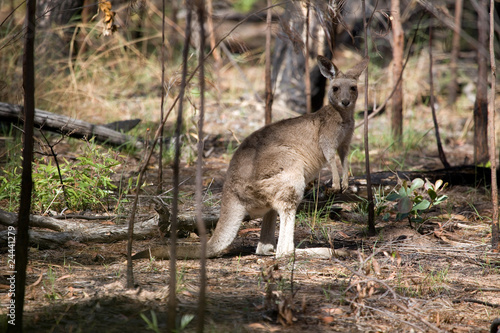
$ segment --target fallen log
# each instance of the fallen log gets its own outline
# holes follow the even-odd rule
[[[30,230],[30,244],[34,245],[41,248],[56,248],[64,244],[69,241],[84,242],[100,242],[107,243],[127,239],[128,231],[128,225],[105,224],[91,221],[80,221],[72,219],[56,219],[48,216],[30,215],[30,228],[37,228],[50,229],[48,230]],[[134,228],[134,239],[143,239],[158,234],[159,230],[167,232],[170,226],[170,214],[160,213],[144,221],[136,222]],[[196,216],[195,212],[187,211],[179,214],[178,219],[179,226],[178,232],[185,237],[188,234],[196,231]],[[203,219],[208,229],[213,229],[218,221],[219,215],[219,207],[204,212]],[[9,226],[17,226],[18,214],[0,210],[0,225]],[[7,243],[7,230],[0,232],[0,246],[5,246]]]
[[[44,216],[30,215],[30,227],[44,228],[49,230],[37,230],[31,229],[29,232],[30,244],[34,245],[41,248],[57,248],[69,241],[84,242],[102,242],[107,243],[127,239],[128,224],[119,225],[98,223],[89,221],[65,220],[55,219],[51,217]],[[134,239],[143,239],[152,235],[158,230],[158,214],[144,221],[136,222],[134,229]],[[17,214],[0,210],[0,224],[8,226],[17,226]],[[5,246],[7,243],[7,230],[0,233],[0,246]]]
[[[56,219],[51,217],[32,215],[30,219],[30,226],[40,228],[52,230],[30,230],[30,242],[42,248],[52,248],[62,245],[70,240],[82,242],[109,242],[127,239],[128,225],[111,225],[87,221],[83,222],[72,219]],[[428,171],[377,172],[372,174],[372,186],[382,186],[386,196],[399,182],[406,180],[410,181],[416,178],[426,178],[433,182],[440,179],[453,185],[460,185],[477,186],[478,182],[488,182],[488,168],[466,167],[457,167],[447,169]],[[321,208],[328,204],[334,204],[342,202],[355,202],[362,201],[366,191],[366,179],[362,177],[350,177],[351,190],[341,194],[332,194],[327,191],[328,186],[324,186],[319,190],[318,204],[313,200],[317,195],[312,193],[314,189],[307,193],[298,210],[308,211]],[[167,235],[170,231],[171,216],[167,206],[161,205],[158,202],[155,208],[158,214],[142,222],[136,222],[134,229],[134,238],[141,239],[154,235],[160,231]],[[178,229],[179,237],[185,237],[191,233],[197,233],[196,211],[188,210],[179,213],[178,220]],[[208,230],[214,229],[219,217],[220,207],[204,208],[202,220]],[[0,225],[15,226],[17,222],[17,214],[0,210]],[[0,246],[5,246],[7,242],[7,231],[0,232]],[[250,220],[249,215],[244,220]]]
[[[119,146],[131,143],[137,148],[143,148],[143,143],[130,136],[114,130],[105,125],[96,125],[80,120],[42,110],[35,109],[35,125],[40,129],[51,131],[69,136],[69,137],[90,139],[94,137],[96,141],[116,146]],[[15,105],[0,102],[0,121],[19,123],[23,121],[23,106]]]

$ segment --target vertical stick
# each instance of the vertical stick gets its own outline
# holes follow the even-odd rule
[[[213,9],[212,0],[207,0],[207,16],[206,14],[207,27],[209,31],[209,35],[210,45],[213,50],[212,54],[216,63],[216,67],[218,68],[220,67],[221,57],[219,52],[216,47],[215,33],[213,23],[213,15],[212,17]]]
[[[454,19],[455,28],[453,32],[452,47],[450,58],[450,82],[448,88],[448,104],[451,105],[455,104],[457,97],[458,88],[457,77],[457,67],[458,55],[460,48],[460,41],[461,25],[463,4],[463,0],[455,0],[455,21]]]
[[[435,133],[439,157],[442,163],[445,168],[450,168],[450,164],[447,161],[446,156],[442,147],[439,130],[439,126],[437,121],[436,112],[434,105],[435,101],[433,85],[433,71],[432,42],[432,19],[429,23],[429,62],[430,60],[429,69],[429,73],[430,95],[430,102],[432,115],[435,131]]]
[[[306,1],[306,23],[305,34],[306,32],[305,39],[305,79],[306,101],[306,113],[312,113],[311,96],[311,82],[310,78],[309,55],[309,37],[310,15],[310,5],[308,1]]]
[[[202,333],[204,329],[204,324],[206,301],[206,242],[207,244],[206,228],[202,218],[202,197],[203,175],[202,170],[203,162],[204,140],[203,128],[204,118],[204,99],[205,85],[204,62],[205,34],[204,23],[205,9],[203,0],[197,0],[197,8],[200,33],[199,58],[199,80],[200,100],[198,128],[198,148],[197,157],[196,180],[196,214],[198,230],[201,244],[200,269],[200,290],[198,300],[198,326],[197,331]]]
[[[175,131],[175,154],[173,168],[173,190],[172,213],[172,218],[170,238],[170,262],[169,291],[168,308],[167,331],[171,332],[175,330],[176,314],[176,251],[177,231],[178,209],[179,187],[180,144],[180,139],[183,120],[183,100],[186,84],[188,55],[191,36],[192,4],[189,0],[187,2],[187,12],[185,34],[185,38],[182,56],[183,63],[182,70],[181,86],[180,88],[178,112]]]
[[[368,125],[368,65],[365,71],[365,89],[364,112],[364,136],[365,158],[365,163],[367,182],[367,190],[368,212],[368,235],[374,235],[376,234],[374,218],[374,205],[371,181],[369,153]],[[365,0],[362,0],[362,5],[364,28],[365,43],[364,56],[368,58],[368,23],[366,17],[366,7]]]
[[[488,123],[489,157],[491,165],[491,184],[493,210],[492,223],[492,249],[500,252],[499,218],[498,188],[497,177],[496,135],[495,122],[495,106],[496,84],[496,65],[494,49],[494,0],[490,0],[490,11],[489,16],[490,22],[489,41],[489,45],[491,69],[492,78],[491,79],[490,104],[488,114]]]
[[[400,141],[402,137],[403,125],[403,97],[402,80],[403,64],[404,34],[401,22],[400,11],[400,0],[391,0],[391,22],[393,34],[393,62],[392,79],[396,85],[391,104],[391,127],[393,139],[396,141]]]
[[[24,145],[22,154],[23,158],[22,165],[22,176],[18,222],[17,235],[14,236],[13,230],[9,227],[9,236],[13,235],[15,242],[14,252],[10,246],[7,257],[8,268],[13,279],[8,281],[15,286],[9,305],[14,305],[15,311],[12,318],[10,310],[7,316],[8,320],[8,332],[23,332],[23,313],[25,292],[26,274],[26,269],[28,260],[29,226],[29,220],[31,208],[31,200],[33,184],[32,179],[32,166],[34,143],[33,134],[34,132],[35,94],[34,53],[36,0],[28,0],[25,22],[26,31],[24,47],[23,64],[24,111]]]
[[[272,26],[271,24],[272,14],[271,10],[272,6],[272,0],[267,0],[267,7],[268,5],[266,21],[267,25],[266,35],[265,54],[266,65],[265,66],[265,83],[266,89],[265,112],[265,124],[267,125],[272,122],[272,111],[273,97],[271,81],[271,30]]]
[[[478,47],[477,51],[478,61],[478,71],[476,91],[476,99],[474,105],[474,161],[475,165],[483,164],[487,163],[489,159],[488,136],[488,91],[488,67],[487,69],[488,55],[487,49],[488,29],[487,0],[480,0],[476,9],[478,14],[477,22],[478,34]]]
[[[163,124],[164,110],[165,88],[165,14],[166,10],[165,1],[167,0],[162,0],[162,33],[161,56],[161,93],[160,116],[160,127],[159,148],[158,169],[157,190],[157,194],[162,194],[163,172],[162,166],[163,150],[163,140],[164,128]]]

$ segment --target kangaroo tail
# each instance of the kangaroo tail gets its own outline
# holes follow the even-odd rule
[[[221,208],[220,218],[214,231],[213,235],[207,243],[206,257],[211,258],[216,257],[230,245],[236,237],[240,226],[246,212],[244,207],[240,203],[232,194],[224,193]],[[170,250],[167,245],[158,247],[142,251],[132,256],[132,259],[137,259],[154,257],[160,259],[170,259]],[[200,245],[179,245],[176,250],[176,257],[179,259],[199,259],[201,255]]]

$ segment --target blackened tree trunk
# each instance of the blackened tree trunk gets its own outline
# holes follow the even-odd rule
[[[307,108],[305,81],[306,63],[305,53],[306,33],[306,8],[301,6],[302,2],[295,2],[291,1],[286,3],[285,13],[281,22],[282,30],[275,44],[272,63],[272,84],[275,89],[274,102],[282,101],[290,109],[298,113],[305,113]],[[310,1],[309,45],[309,60],[315,64],[310,71],[311,97],[311,107],[313,112],[319,110],[323,105],[325,93],[326,78],[322,76],[316,64],[316,57],[319,53],[331,59],[335,43],[339,12],[332,13],[333,7],[324,1]]]
[[[37,25],[40,30],[39,36],[40,42],[43,48],[41,51],[45,56],[57,58],[67,56],[70,49],[70,43],[74,29],[69,27],[65,28],[62,34],[51,29],[55,26],[61,26],[68,25],[74,17],[81,15],[82,9],[84,4],[84,0],[39,0],[37,8]],[[94,9],[97,10],[97,1]]]
[[[391,19],[393,38],[393,63],[392,78],[393,84],[397,84],[397,86],[392,97],[391,116],[391,129],[394,140],[400,140],[401,138],[403,127],[403,97],[402,80],[399,80],[403,69],[404,36],[404,33],[402,28],[400,12],[400,0],[391,0]]]
[[[489,160],[488,151],[488,138],[487,134],[488,116],[488,96],[487,98],[488,73],[487,69],[488,63],[487,51],[488,33],[488,29],[487,0],[479,0],[480,5],[477,9],[478,13],[478,43],[479,43],[477,55],[478,59],[478,74],[476,96],[474,107],[474,160],[476,165],[485,163]]]
[[[29,220],[31,209],[31,201],[33,185],[32,176],[32,165],[34,145],[34,140],[33,136],[34,130],[35,98],[35,78],[34,55],[36,0],[27,0],[27,12],[25,21],[26,31],[24,48],[23,65],[24,110],[25,115],[24,128],[24,139],[20,206],[19,210],[17,234],[15,238],[15,252],[9,252],[8,261],[10,270],[15,278],[14,282],[15,288],[10,304],[15,304],[15,309],[13,322],[9,321],[8,332],[23,332],[23,314],[26,278],[26,269],[28,261],[29,225]]]

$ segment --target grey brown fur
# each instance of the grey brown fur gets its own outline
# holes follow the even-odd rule
[[[207,244],[207,257],[215,257],[227,248],[235,238],[246,213],[253,217],[263,217],[260,240],[255,253],[262,255],[275,254],[280,257],[294,252],[294,229],[296,209],[302,198],[306,184],[317,176],[322,167],[328,163],[332,173],[332,190],[338,192],[348,187],[348,172],[347,157],[354,128],[354,109],[358,95],[357,86],[358,78],[368,64],[368,59],[363,60],[344,74],[327,58],[318,55],[318,63],[323,75],[331,81],[328,96],[329,104],[315,113],[281,121],[265,127],[255,132],[245,139],[235,153],[229,165],[223,190],[220,218],[212,237]],[[176,255],[180,259],[201,257],[200,246],[178,246]],[[168,246],[140,252],[133,259],[154,257],[167,259],[169,255]],[[279,214],[280,224],[278,242],[276,247],[275,231],[276,219]],[[340,178],[337,168],[335,155],[338,151],[342,167],[342,174]]]

